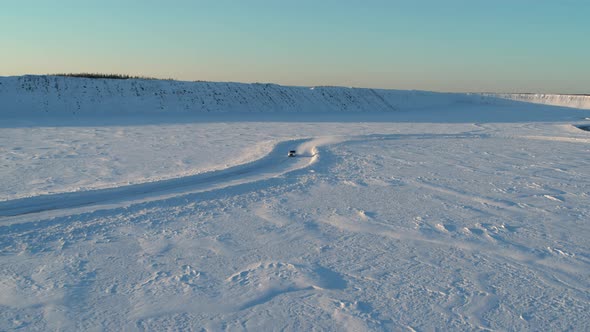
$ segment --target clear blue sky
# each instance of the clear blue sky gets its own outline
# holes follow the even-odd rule
[[[590,1],[584,0],[488,0],[366,0],[362,1],[304,0],[233,0],[190,1],[186,0],[53,0],[31,0],[0,1],[0,76],[65,72],[91,72],[124,73],[189,80],[268,82],[291,85],[332,85],[449,91],[513,91],[590,93]]]

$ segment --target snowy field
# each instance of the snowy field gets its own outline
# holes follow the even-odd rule
[[[408,330],[590,330],[590,310],[590,133],[577,128],[589,123],[590,111],[523,104],[514,106],[468,105],[394,113],[277,115],[229,114],[117,119],[5,119],[0,126],[0,330],[76,331],[81,330],[232,330]],[[286,158],[289,149],[298,149],[298,158]]]

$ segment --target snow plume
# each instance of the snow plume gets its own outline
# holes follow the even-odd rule
[[[317,147],[321,146],[333,144],[340,143],[346,140],[346,137],[342,136],[323,136],[321,137],[315,138],[306,142],[301,144],[297,149],[297,153],[301,155],[308,156],[315,156],[318,152]]]

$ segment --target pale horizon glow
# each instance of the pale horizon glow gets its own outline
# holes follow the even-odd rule
[[[208,1],[175,0],[166,2],[141,0],[86,2],[63,0],[55,3],[38,0],[24,0],[17,3],[4,4],[0,17],[3,50],[0,59],[0,76],[83,72],[116,73],[194,81],[270,82],[285,85],[310,86],[327,85],[395,89],[410,89],[440,91],[493,92],[590,93],[590,45],[584,41],[590,33],[590,25],[586,22],[590,4],[584,1],[541,2],[524,0],[518,2],[502,0],[492,3],[473,1],[366,1],[361,4],[353,1],[300,1],[293,3],[259,0],[240,2],[226,0]]]

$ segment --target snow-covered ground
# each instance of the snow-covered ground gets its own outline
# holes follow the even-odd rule
[[[293,116],[290,112],[172,115],[137,114],[103,119],[90,115],[69,117],[67,112],[39,118],[7,111],[0,128],[0,330],[354,330],[589,330],[590,313],[590,206],[590,133],[577,127],[589,123],[590,111],[515,103],[451,103],[422,108],[340,114],[334,111]],[[298,158],[287,158],[286,151],[297,148]]]
[[[271,84],[254,84],[211,82],[193,82],[131,79],[127,80],[112,80],[46,76],[20,76],[18,77],[0,77],[0,100],[3,106],[2,113],[5,118],[32,118],[64,116],[78,118],[82,116],[114,116],[131,115],[137,117],[161,115],[168,116],[201,113],[223,113],[227,112],[252,113],[288,113],[292,115],[304,113],[332,112],[343,113],[374,112],[388,112],[435,107],[482,104],[505,105],[513,105],[519,103],[494,96],[454,93],[441,93],[422,91],[408,91],[356,88],[330,87],[294,87]]]
[[[499,98],[516,101],[557,106],[570,107],[582,109],[590,109],[590,95],[574,95],[552,94],[536,94],[530,93],[512,94],[508,94],[483,94],[486,96]]]

